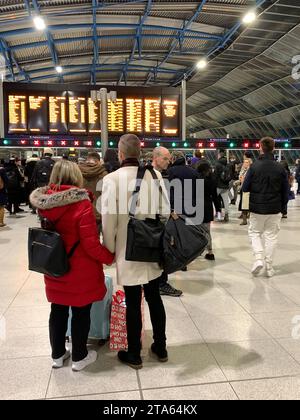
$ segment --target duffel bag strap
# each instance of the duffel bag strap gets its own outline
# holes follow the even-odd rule
[[[130,208],[129,215],[131,217],[135,217],[135,214],[140,191],[143,178],[147,169],[147,167],[139,167],[138,170],[137,174],[137,178],[135,188],[132,195],[132,199]]]

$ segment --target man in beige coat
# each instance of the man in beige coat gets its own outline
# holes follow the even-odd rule
[[[102,219],[104,243],[107,248],[116,255],[117,277],[117,283],[124,287],[126,297],[127,315],[128,352],[122,351],[118,353],[119,360],[136,369],[140,369],[142,365],[142,360],[140,356],[142,323],[141,307],[142,287],[143,286],[146,300],[149,306],[152,325],[154,342],[150,348],[160,362],[165,362],[169,359],[166,347],[166,314],[159,290],[159,278],[162,272],[158,264],[150,263],[126,261],[125,256],[127,241],[127,227],[129,219],[129,206],[133,191],[135,187],[141,149],[140,140],[134,135],[129,134],[121,137],[119,144],[119,159],[121,163],[121,168],[105,177],[103,182],[102,203]],[[164,192],[161,207],[157,185],[155,195],[151,189],[152,176],[150,171],[146,171],[141,187],[136,215],[139,219],[154,218],[158,213],[168,218],[170,211],[169,203],[167,199],[167,193],[160,173],[156,172]]]

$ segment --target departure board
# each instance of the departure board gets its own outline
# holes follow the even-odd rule
[[[47,96],[29,96],[29,109],[28,128],[30,132],[37,133],[46,133],[48,129],[47,112]]]
[[[169,136],[177,136],[179,133],[179,95],[174,95],[170,96],[164,96],[162,100],[162,134]]]
[[[86,133],[86,96],[78,96],[69,91],[69,129],[70,133]]]
[[[22,133],[27,131],[27,97],[24,95],[8,95],[8,133]]]
[[[109,100],[108,103],[108,128],[110,132],[123,133],[124,129],[124,102],[122,98],[118,98],[113,104],[113,102]]]
[[[142,133],[143,131],[143,99],[133,98],[126,98],[126,131],[129,132],[138,133]]]
[[[66,95],[62,93],[61,95],[55,96],[49,96],[49,131],[52,133],[67,133],[67,121],[66,106],[67,100]]]
[[[101,113],[100,115],[101,110],[100,106],[100,102],[93,102],[89,97],[88,104],[88,110],[89,126],[88,124],[89,133],[100,133],[101,131]]]
[[[149,133],[158,134],[160,133],[161,112],[160,114],[161,104],[161,98],[159,97],[157,98],[145,98],[144,103],[145,114],[144,115],[145,122],[144,125],[145,133]]]

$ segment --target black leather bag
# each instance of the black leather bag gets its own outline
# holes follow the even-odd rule
[[[69,259],[71,258],[79,244],[79,241],[74,245],[69,253],[66,252],[63,241],[59,233],[55,232],[54,230],[39,228],[30,228],[28,238],[28,252],[29,270],[44,274],[54,278],[58,278],[66,274],[70,269]]]
[[[208,244],[208,233],[202,226],[190,225],[186,224],[185,218],[174,213],[173,213],[170,218],[165,227],[164,240],[163,239],[164,257],[163,266],[166,273],[171,274],[184,268],[204,252]]]
[[[143,168],[139,168],[138,170],[136,186],[132,196],[132,201],[130,211],[129,213],[130,219],[128,223],[127,232],[126,261],[132,261],[143,262],[158,263],[162,263],[163,247],[163,236],[165,227],[164,223],[160,221],[160,216],[157,214],[155,219],[148,218],[144,220],[140,220],[135,217],[137,203],[142,181],[147,170],[150,170],[153,178],[157,180],[158,179],[153,168],[148,166]]]

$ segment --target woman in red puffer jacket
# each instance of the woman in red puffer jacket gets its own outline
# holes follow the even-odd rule
[[[106,293],[103,269],[103,264],[112,264],[114,257],[100,242],[92,204],[87,190],[82,189],[83,181],[81,172],[76,164],[62,159],[54,165],[50,181],[50,186],[36,189],[31,195],[30,199],[33,206],[37,208],[40,216],[47,219],[55,225],[55,230],[62,236],[67,254],[77,244],[75,251],[70,260],[70,271],[64,276],[57,278],[45,276],[46,293],[48,301],[51,302],[51,311],[49,324],[53,363],[54,368],[62,367],[64,361],[71,355],[65,348],[65,342],[70,306],[72,307],[72,370],[77,371],[81,370],[96,360],[97,352],[87,350],[87,340],[90,327],[90,312],[92,303],[103,299]]]

